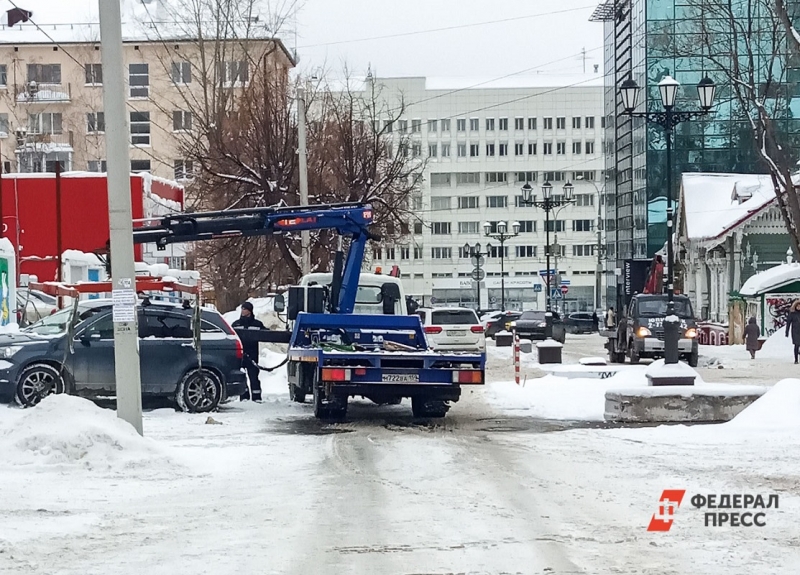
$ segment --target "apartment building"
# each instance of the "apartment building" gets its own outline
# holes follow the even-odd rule
[[[65,21],[63,6],[57,22],[45,10],[50,3],[58,14],[54,0],[47,0],[30,6],[34,11],[30,21],[0,27],[0,155],[4,172],[34,172],[53,171],[59,162],[63,171],[105,171],[105,118],[103,110],[103,77],[98,24],[78,16],[86,0],[69,2],[75,8],[76,22]],[[196,115],[205,108],[204,98],[218,90],[236,90],[246,85],[254,71],[254,64],[268,66],[279,74],[287,74],[295,60],[280,41],[259,33],[259,28],[249,27],[246,38],[224,39],[225,47],[217,48],[214,41],[201,43],[187,35],[191,22],[181,29],[180,22],[166,23],[165,3],[149,1],[123,4],[124,70],[131,140],[131,170],[180,181],[190,179],[195,168],[183,150],[191,143],[198,123]]]
[[[387,119],[402,108],[403,114],[390,126],[393,135],[404,134],[410,138],[410,155],[426,163],[422,194],[413,201],[417,218],[411,238],[397,245],[384,244],[374,250],[372,266],[399,265],[406,290],[427,304],[477,307],[480,289],[480,308],[500,308],[501,286],[504,282],[506,309],[544,309],[546,292],[542,275],[545,271],[546,219],[544,211],[523,205],[521,187],[528,182],[541,199],[541,184],[549,181],[558,196],[567,182],[573,183],[576,203],[551,212],[551,269],[558,269],[566,294],[554,303],[564,312],[594,308],[598,289],[600,195],[603,187],[603,80],[600,74],[578,76],[541,76],[494,82],[425,78],[375,78],[376,92],[385,103]],[[520,233],[503,244],[484,235],[484,222],[495,232],[499,222],[520,223]],[[472,279],[473,265],[464,245],[479,244],[485,253],[485,279],[479,283]]]

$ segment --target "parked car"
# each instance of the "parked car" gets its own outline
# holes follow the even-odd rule
[[[17,324],[23,327],[39,321],[41,319],[58,311],[58,303],[57,298],[36,290],[31,290],[25,287],[18,287],[16,291],[16,306],[15,311]]]
[[[92,398],[115,396],[114,339],[111,302],[107,300],[87,300],[79,305],[76,323],[72,323],[72,309],[65,309],[47,317],[17,333],[0,335],[0,401],[9,402],[13,400],[24,407],[33,406],[50,393],[67,393]],[[159,303],[140,307],[138,311],[142,393],[146,396],[174,397],[180,409],[191,412],[206,412],[212,410],[227,397],[241,394],[246,388],[245,374],[242,368],[243,349],[239,338],[218,312],[202,308],[201,338],[202,368],[198,367],[197,352],[193,345],[192,310],[173,304]]]
[[[591,312],[575,312],[568,315],[563,321],[568,333],[575,334],[581,334],[592,333],[595,331]]]
[[[545,320],[545,311],[524,311],[518,320],[514,323],[513,328],[516,334],[521,338],[535,340],[544,340],[546,323]],[[565,341],[566,331],[563,320],[557,312],[553,312],[553,339],[562,343]]]
[[[420,308],[417,312],[421,319],[429,347],[435,350],[458,351],[485,351],[485,341],[484,328],[479,321],[476,312],[470,308],[450,307],[440,308]]]
[[[510,330],[510,324],[515,321],[521,316],[522,312],[516,311],[505,311],[494,315],[493,318],[484,323],[485,333],[486,337],[494,338],[497,332],[505,330]]]

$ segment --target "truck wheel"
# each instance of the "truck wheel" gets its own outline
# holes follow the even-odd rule
[[[289,392],[290,400],[294,402],[300,403],[304,403],[306,398],[306,393],[302,389],[295,385],[290,383],[289,386]]]
[[[626,356],[624,352],[617,352],[616,354],[615,352],[616,359],[616,363],[624,364],[625,362]]]
[[[318,372],[315,368],[313,372],[313,392],[314,414],[317,419],[332,420],[340,420],[346,417],[348,401],[348,397],[333,397],[326,400],[322,385],[318,380]]]
[[[635,346],[631,341],[629,352],[630,361],[633,365],[634,364],[638,363],[640,358],[639,355],[638,351],[636,350]]]
[[[58,369],[50,365],[42,363],[38,363],[29,366],[22,371],[19,378],[15,395],[16,402],[23,407],[31,407],[37,404],[45,397],[51,394],[65,393],[65,382]]]
[[[288,383],[290,400],[299,403],[304,403],[306,398],[306,394],[305,390],[310,382],[310,368],[303,364],[297,366],[297,378],[299,385]],[[317,369],[315,365],[313,369]]]
[[[421,418],[444,418],[450,406],[444,401],[440,400],[434,400],[422,397],[412,397],[412,412],[414,417]]]
[[[697,367],[699,360],[699,353],[696,349],[695,351],[693,351],[689,357],[688,364],[689,366],[694,368]]]

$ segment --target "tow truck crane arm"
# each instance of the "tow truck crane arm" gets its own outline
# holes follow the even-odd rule
[[[350,236],[351,240],[341,277],[334,277],[334,285],[340,285],[339,296],[334,311],[341,313],[352,313],[354,309],[359,276],[367,240],[379,240],[368,229],[373,220],[373,208],[368,204],[356,202],[351,203],[259,208],[248,208],[207,212],[172,214],[159,218],[156,223],[133,228],[133,238],[135,244],[154,243],[160,251],[170,244],[222,238],[285,234],[308,230],[332,229],[342,236]]]

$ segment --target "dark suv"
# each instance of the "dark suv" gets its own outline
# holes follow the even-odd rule
[[[111,301],[94,300],[80,303],[74,328],[70,329],[73,309],[65,309],[47,317],[15,334],[0,335],[0,401],[9,402],[13,399],[23,406],[33,406],[49,393],[67,393],[92,398],[115,396],[114,349]],[[138,314],[142,395],[174,398],[181,410],[192,412],[212,411],[227,396],[240,395],[246,388],[246,376],[242,369],[243,350],[240,340],[217,311],[202,308],[200,345],[202,369],[198,368],[198,354],[193,344],[192,318],[193,310],[170,304],[158,303],[139,307]]]

